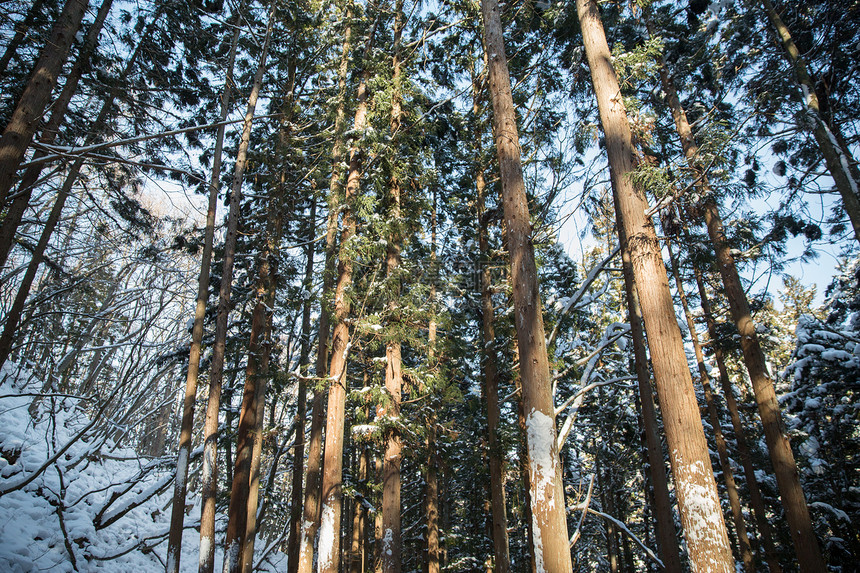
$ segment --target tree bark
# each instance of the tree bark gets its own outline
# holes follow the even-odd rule
[[[299,547],[302,525],[303,479],[305,443],[305,425],[307,410],[307,384],[304,377],[308,374],[311,346],[311,319],[312,301],[310,294],[313,287],[314,273],[314,257],[315,245],[317,198],[313,197],[308,228],[307,244],[305,250],[306,263],[303,287],[307,294],[304,303],[302,315],[302,336],[299,362],[301,367],[299,380],[295,423],[296,431],[296,444],[293,456],[293,467],[290,508],[290,531],[288,539],[288,569],[298,570],[298,563]]]
[[[659,553],[666,573],[681,573],[682,568],[677,535],[675,527],[659,431],[659,427],[650,378],[640,303],[634,282],[632,262],[628,248],[622,248],[621,252],[623,273],[634,355],[634,367],[637,379],[645,440],[653,492],[653,504]],[[627,245],[623,224],[618,216],[620,212],[616,194],[615,205],[617,228],[621,245]]]
[[[540,572],[561,573],[570,571],[572,567],[567,535],[566,511],[554,418],[554,409],[543,319],[528,206],[523,177],[516,120],[498,3],[494,0],[482,0],[485,49],[487,53],[490,91],[492,98],[496,146],[500,169],[508,248],[510,257],[517,338],[519,346],[524,408],[526,415],[526,442],[528,451],[536,570]]]
[[[425,492],[427,529],[426,573],[440,573],[439,518],[439,502],[438,469],[436,441],[436,432],[437,418],[434,410],[427,419],[427,426],[426,447],[427,453],[426,488]],[[430,290],[431,316],[428,325],[428,366],[432,371],[438,368],[436,347],[437,338],[436,304],[437,294],[436,285],[437,276],[437,192],[434,186],[432,200],[431,223],[431,264],[433,280]]]
[[[481,283],[481,313],[483,344],[481,363],[484,381],[483,387],[486,397],[488,433],[488,452],[490,472],[491,505],[492,523],[492,536],[494,548],[494,572],[499,573],[507,573],[510,568],[509,545],[507,525],[503,455],[499,441],[500,422],[498,358],[495,346],[494,311],[492,296],[492,283],[489,262],[489,246],[486,225],[483,221],[485,213],[485,182],[482,168],[478,165],[476,177],[477,211],[477,227],[479,243]],[[478,142],[477,156],[480,157],[480,136],[476,134]],[[476,92],[473,110],[478,111],[477,96]]]
[[[840,143],[845,140],[839,136],[837,126],[829,126],[822,115],[814,84],[810,76],[805,60],[794,43],[789,30],[775,9],[770,0],[762,0],[762,4],[774,30],[785,51],[785,55],[795,74],[803,94],[803,103],[814,124],[813,135],[824,157],[828,170],[833,178],[854,232],[855,239],[860,243],[860,170],[848,147]],[[820,559],[817,563],[813,554],[811,555],[809,564],[820,564]]]
[[[3,333],[0,337],[0,366],[10,357],[13,342],[29,292],[39,267],[43,261],[46,248],[59,221],[65,204],[84,165],[84,158],[78,158],[72,165],[56,197],[39,239],[18,289],[15,299],[6,317]],[[143,44],[142,40],[129,58],[117,81],[118,86],[110,90],[93,124],[93,130],[85,141],[89,143],[95,140],[96,134],[106,123],[112,110],[113,104],[120,93],[120,86],[125,82],[135,66]]]
[[[389,425],[385,432],[385,450],[383,462],[383,499],[382,504],[383,524],[382,573],[401,573],[401,478],[400,473],[402,450],[400,433],[398,429],[403,378],[401,368],[401,345],[398,339],[389,341],[386,346],[385,390],[390,400],[384,414]],[[388,195],[389,209],[388,220],[392,225],[392,230],[389,234],[386,259],[387,280],[396,284],[391,288],[394,297],[388,303],[389,324],[396,325],[399,321],[399,309],[400,281],[398,276],[401,259],[402,237],[401,222],[401,184],[397,175],[397,166],[393,165]],[[396,146],[401,120],[401,76],[400,43],[403,26],[403,0],[397,0],[394,15],[392,74],[392,105],[390,127],[392,144]]]
[[[755,565],[741,507],[740,500],[729,456],[727,444],[723,434],[716,402],[711,385],[701,345],[680,274],[677,259],[674,254],[671,244],[667,242],[667,249],[679,299],[682,306],[696,358],[699,374],[708,411],[710,423],[713,429],[727,496],[729,501],[738,544],[737,549],[747,573],[755,573]]]
[[[341,188],[341,164],[344,152],[343,135],[345,120],[346,79],[351,48],[351,38],[353,6],[352,2],[347,2],[345,17],[346,23],[340,63],[338,72],[339,98],[336,111],[334,141],[332,152],[332,172],[330,180],[328,199],[328,212],[323,283],[321,295],[318,340],[318,350],[315,367],[315,376],[322,378],[327,369],[328,359],[331,309],[327,307],[329,296],[335,287],[335,249]],[[308,440],[308,455],[304,505],[298,547],[291,546],[293,552],[288,560],[288,573],[311,573],[313,568],[314,540],[320,523],[321,485],[321,461],[323,425],[325,421],[325,393],[315,386],[313,396],[310,433]]]
[[[266,68],[266,63],[274,18],[274,3],[271,3],[268,26],[246,111],[237,156],[231,188],[230,203],[217,317],[204,432],[204,450],[203,457],[199,573],[212,573],[214,566],[215,507],[217,488],[217,446],[221,391],[230,303],[243,178],[246,165],[251,132],[255,109]]]
[[[748,302],[731,251],[724,233],[721,217],[706,176],[698,160],[698,146],[665,66],[661,66],[661,78],[687,163],[699,176],[698,186],[703,199],[700,209],[717,256],[717,264],[729,303],[730,312],[740,334],[745,366],[750,376],[764,428],[766,442],[775,471],[775,475],[796,550],[801,571],[824,571],[825,566],[812,525],[793,454],[784,427],[773,383],[767,373],[765,360],[750,312]]]
[[[708,329],[708,334],[714,349],[714,356],[720,375],[721,387],[726,400],[735,435],[735,439],[744,473],[757,526],[764,552],[764,558],[768,565],[770,573],[782,573],[772,535],[763,498],[756,477],[750,449],[746,439],[746,431],[741,420],[737,403],[734,394],[734,390],[726,366],[722,349],[717,338],[716,323],[714,319],[701,271],[694,267],[694,274],[697,284],[703,313]]]
[[[617,198],[618,214],[624,233],[618,236],[630,254],[664,421],[681,517],[693,571],[730,573],[734,570],[732,557],[691,378],[668,284],[667,277],[653,223],[646,215],[647,203],[642,192],[634,187],[630,179],[633,168],[633,146],[628,122],[597,5],[594,0],[577,0],[577,8],[607,147],[612,185]]]
[[[350,343],[350,332],[347,320],[352,308],[346,294],[352,280],[353,261],[349,252],[349,240],[356,234],[356,220],[352,208],[360,190],[360,180],[363,161],[363,151],[361,141],[355,141],[350,151],[350,161],[343,210],[343,228],[341,234],[337,284],[335,292],[331,359],[329,369],[329,386],[321,498],[322,502],[319,535],[319,552],[317,573],[337,573],[340,565],[340,536],[341,524],[343,449],[347,359]],[[354,131],[360,135],[366,129],[367,107],[367,83],[369,72],[366,66],[362,73],[357,92],[357,105],[354,122]],[[368,37],[364,60],[366,63],[370,52],[376,27],[376,22]]]
[[[220,187],[222,152],[226,126],[222,125],[217,130],[210,181],[203,249],[199,277],[188,369],[186,379],[179,439],[178,454],[167,555],[166,573],[178,573],[179,569],[187,487],[188,464],[191,448],[194,412],[198,383],[205,315],[208,298],[216,213]],[[233,70],[240,29],[236,27],[233,34],[226,72],[226,78],[221,97],[221,122],[225,121],[229,111],[232,94]]]
[[[246,555],[245,549],[248,544],[247,531],[255,530],[256,515],[248,512],[252,475],[252,461],[255,447],[261,436],[259,431],[264,413],[264,404],[260,404],[267,386],[270,343],[270,322],[277,286],[276,273],[282,227],[281,202],[276,199],[268,203],[267,227],[264,233],[264,245],[259,255],[257,277],[254,296],[256,300],[252,313],[245,381],[237,435],[236,457],[232,483],[225,542],[224,573],[238,573],[245,568],[244,558],[253,558],[253,553]]]
[[[48,103],[52,91],[68,55],[72,43],[80,27],[88,5],[87,0],[67,0],[52,30],[50,38],[41,53],[28,83],[20,98],[0,141],[0,206],[5,205],[17,171],[26,151],[31,143]]]
[[[70,101],[77,91],[78,84],[94,53],[106,18],[111,8],[113,0],[103,0],[94,22],[90,25],[74,65],[67,76],[60,95],[51,105],[51,117],[45,126],[39,139],[40,143],[47,145],[53,144],[67,112]],[[8,209],[0,227],[0,268],[4,267],[14,243],[15,235],[31,197],[33,188],[36,184],[44,166],[41,162],[26,169],[17,188],[17,192]],[[46,155],[44,151],[36,150],[34,159]],[[6,67],[0,64],[0,69]]]

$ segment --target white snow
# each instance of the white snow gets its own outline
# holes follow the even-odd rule
[[[162,571],[179,558],[181,573],[197,572],[200,537],[194,526],[200,520],[199,491],[190,491],[187,498],[191,508],[186,520],[180,555],[166,555],[175,466],[188,463],[189,455],[176,462],[170,457],[149,460],[133,450],[103,438],[103,428],[97,425],[73,443],[73,438],[91,423],[77,399],[43,400],[39,419],[32,419],[27,411],[33,396],[20,395],[40,391],[43,382],[8,362],[0,373],[0,490],[8,489],[30,477],[55,453],[68,446],[62,456],[25,486],[0,497],[0,571],[12,573],[39,571],[70,573],[74,571],[68,547],[73,551],[78,571],[120,573],[143,571]],[[261,566],[264,571],[285,570],[286,555],[273,551]],[[215,567],[220,567],[223,554],[220,540],[216,537]],[[60,528],[58,511],[62,513],[68,540]],[[270,543],[260,543],[260,555]],[[99,525],[115,517],[110,526]]]
[[[318,571],[327,570],[331,569],[334,557],[335,529],[335,509],[331,504],[324,501],[319,532],[318,557],[319,555]]]

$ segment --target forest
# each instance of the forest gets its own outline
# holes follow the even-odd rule
[[[0,11],[0,571],[324,573],[855,572],[860,561],[860,162],[860,0],[3,0]]]

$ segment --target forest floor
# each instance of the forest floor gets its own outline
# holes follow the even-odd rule
[[[134,450],[116,446],[110,436],[123,430],[108,423],[95,423],[84,412],[93,408],[79,397],[55,395],[43,398],[34,406],[34,395],[43,390],[42,383],[25,370],[7,362],[0,371],[0,571],[11,573],[38,571],[65,572],[103,571],[118,572],[164,570],[175,460],[171,457],[153,459],[139,456]],[[188,511],[182,549],[182,571],[197,571],[199,532],[192,524],[199,523],[199,504],[195,501]],[[273,550],[264,538],[258,542],[259,571],[285,570],[285,555]],[[216,550],[216,570],[220,570],[224,550]]]

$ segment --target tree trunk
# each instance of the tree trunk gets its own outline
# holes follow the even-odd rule
[[[226,126],[221,125],[217,130],[209,188],[209,193],[203,249],[199,276],[195,311],[181,422],[177,465],[168,544],[166,573],[178,573],[179,569],[187,487],[188,462],[191,449],[194,409],[196,400],[205,316],[208,298],[216,213],[220,187],[221,161]],[[229,111],[231,97],[233,70],[240,29],[236,27],[233,34],[226,72],[226,79],[221,97],[221,122],[225,121]]]
[[[479,243],[481,282],[481,315],[483,340],[482,365],[487,412],[492,524],[492,536],[494,548],[494,570],[498,573],[507,573],[510,569],[509,546],[507,526],[503,455],[499,441],[500,421],[500,411],[498,391],[499,379],[497,366],[498,360],[495,346],[494,309],[492,298],[492,283],[489,262],[489,247],[487,235],[486,224],[483,220],[485,213],[485,183],[482,169],[479,165],[476,176],[477,208],[477,226]],[[476,154],[480,157],[480,137],[477,135],[479,148]],[[477,93],[473,110],[477,107]]]
[[[721,387],[726,400],[732,423],[736,442],[743,469],[758,530],[764,551],[764,558],[768,565],[770,573],[782,573],[782,569],[779,563],[763,498],[758,484],[752,460],[752,455],[745,436],[746,431],[741,420],[737,403],[734,394],[734,390],[726,367],[722,349],[717,338],[716,325],[700,269],[694,268],[694,275],[697,283],[703,314],[706,321],[709,336],[714,349],[714,356],[720,375]]]
[[[26,300],[39,267],[44,258],[45,251],[52,235],[61,217],[63,208],[84,165],[84,158],[78,158],[71,167],[55,199],[54,204],[43,229],[13,303],[6,317],[3,333],[0,337],[0,366],[8,359],[12,349],[12,345]],[[127,79],[136,64],[143,44],[142,39],[127,62],[117,81],[118,86],[110,91],[98,115],[92,125],[94,129],[87,138],[85,143],[90,144],[95,140],[96,134],[107,122],[115,100],[120,95],[120,87]]]
[[[813,134],[824,158],[828,169],[834,181],[853,229],[855,239],[860,243],[860,171],[848,147],[840,144],[843,139],[837,135],[838,128],[827,123],[822,115],[814,84],[809,74],[805,60],[794,43],[789,30],[776,11],[770,0],[762,0],[763,7],[785,51],[785,55],[795,74],[803,94],[803,103],[814,124]],[[810,553],[808,564],[805,557],[801,559],[802,571],[805,564],[821,566],[822,561]],[[813,554],[819,551],[809,549]]]
[[[34,0],[23,20],[14,26],[15,33],[6,48],[0,60],[0,75],[5,75],[8,66],[12,58],[17,52],[37,18],[44,11],[44,0]]]
[[[426,447],[427,453],[426,488],[425,492],[427,528],[426,573],[440,573],[439,520],[439,503],[438,470],[436,442],[436,432],[437,418],[434,410],[427,419],[427,426]],[[431,316],[428,326],[428,367],[432,370],[438,368],[436,357],[437,329],[436,314],[436,306],[437,293],[436,289],[437,253],[437,192],[434,186],[433,193],[431,219],[431,266],[434,278],[430,288]]]
[[[726,441],[723,434],[716,402],[713,393],[694,319],[690,309],[676,259],[671,244],[667,241],[667,247],[671,268],[693,346],[710,421],[713,430],[725,486],[731,509],[738,545],[737,549],[747,573],[755,573],[755,566],[737,489],[731,465]]]
[[[653,489],[654,512],[659,553],[666,573],[681,573],[682,567],[666,473],[655,405],[652,392],[641,309],[634,281],[632,263],[629,248],[621,249],[622,266],[629,316],[634,356],[634,367],[637,378],[644,433],[651,480]],[[627,246],[624,228],[617,214],[621,212],[615,195],[615,208],[618,232],[621,246]]]
[[[594,0],[577,0],[577,8],[606,142],[613,190],[617,197],[618,215],[624,233],[619,235],[623,249],[628,249],[632,262],[634,279],[639,298],[666,431],[680,512],[693,571],[730,573],[734,570],[732,557],[691,378],[668,284],[667,277],[653,223],[646,215],[647,204],[643,194],[633,186],[630,176],[633,166],[633,149],[630,130],[597,5]]]
[[[318,338],[318,351],[314,373],[319,378],[323,377],[328,363],[329,339],[331,309],[327,307],[327,300],[335,285],[335,248],[341,187],[341,164],[344,151],[343,135],[345,120],[346,77],[351,49],[351,26],[353,10],[353,3],[348,1],[344,17],[346,22],[340,65],[338,73],[339,97],[336,111],[334,141],[332,153],[332,174],[330,179],[325,257]],[[312,405],[311,426],[308,442],[308,457],[304,507],[298,546],[289,546],[294,553],[289,553],[288,573],[311,573],[313,567],[314,539],[320,522],[322,433],[325,419],[325,393],[315,387]]]
[[[350,151],[350,161],[343,210],[343,229],[341,233],[337,285],[335,291],[331,360],[329,368],[329,387],[321,497],[322,503],[319,536],[318,573],[337,573],[339,569],[342,496],[343,441],[346,388],[347,355],[350,343],[350,332],[347,320],[352,308],[345,292],[351,284],[353,263],[350,257],[348,241],[356,232],[356,221],[352,208],[360,190],[360,181],[363,159],[362,142],[356,141]],[[362,72],[357,94],[357,105],[354,122],[354,131],[360,135],[366,129],[367,103],[367,82],[370,72],[366,69]],[[376,26],[375,22],[366,45],[364,63],[368,59]]]
[[[232,284],[242,185],[255,109],[266,66],[269,42],[274,20],[274,3],[270,7],[269,22],[246,112],[235,167],[231,190],[227,229],[225,241],[223,267],[215,334],[204,434],[204,452],[203,457],[199,573],[212,573],[214,566],[215,507],[217,488],[217,445],[221,390]]]
[[[765,437],[797,554],[801,571],[824,571],[825,566],[812,525],[792,451],[786,435],[773,383],[767,373],[765,360],[750,313],[747,299],[729,246],[724,233],[721,217],[706,176],[698,162],[698,148],[686,116],[664,65],[661,69],[661,77],[685,156],[691,168],[700,176],[698,186],[704,199],[700,209],[717,256],[717,263],[729,303],[731,315],[740,335],[745,365],[750,376],[764,428]]]
[[[103,1],[94,21],[88,28],[86,37],[73,66],[66,78],[63,88],[59,96],[51,105],[51,117],[45,126],[39,139],[41,144],[49,145],[53,144],[63,123],[70,101],[77,91],[78,84],[95,51],[103,25],[112,5],[112,0]],[[36,184],[44,166],[42,162],[26,169],[0,228],[0,268],[4,267],[14,243],[14,238],[32,194],[32,189]],[[33,159],[44,156],[46,152],[37,149]],[[0,64],[0,69],[6,67]],[[42,4],[40,0],[35,4]]]
[[[290,509],[290,531],[288,541],[288,569],[298,569],[298,564],[299,546],[302,524],[303,479],[305,443],[305,425],[307,410],[307,385],[305,378],[308,374],[311,346],[311,319],[312,301],[310,294],[313,287],[314,273],[314,257],[315,243],[317,198],[313,197],[309,219],[307,243],[305,250],[306,263],[303,287],[307,294],[304,303],[302,315],[302,336],[299,362],[301,367],[299,379],[295,422],[296,432],[296,445],[293,451],[293,466]]]
[[[602,467],[600,450],[601,446],[598,442],[594,444],[598,450],[596,454],[595,465],[595,469],[597,476],[599,494],[601,505],[601,509],[614,517],[615,513],[614,509],[614,505],[611,501],[611,494],[607,495],[608,484],[606,482],[605,473]],[[609,520],[605,520],[607,551],[607,558],[609,562],[609,569],[610,573],[618,573],[619,569],[618,564],[618,533],[614,522]]]
[[[401,368],[401,345],[399,340],[390,340],[386,346],[385,389],[390,400],[385,412],[389,425],[385,432],[385,451],[383,463],[383,499],[382,504],[383,526],[382,573],[401,573],[401,480],[400,471],[402,454],[401,437],[398,429],[403,378]],[[387,280],[396,283],[391,289],[394,297],[388,303],[389,323],[396,325],[399,321],[399,310],[400,280],[398,276],[401,259],[402,238],[401,219],[401,183],[396,174],[396,167],[392,165],[392,175],[389,184],[389,209],[388,220],[393,223],[388,240],[386,262]],[[392,105],[390,127],[392,144],[396,146],[401,120],[401,76],[400,43],[403,25],[403,0],[397,0],[394,15],[392,74]]]
[[[245,557],[253,558],[253,552],[246,556],[245,549],[248,545],[247,530],[256,531],[256,515],[248,512],[252,474],[252,462],[254,451],[260,440],[264,405],[260,403],[265,391],[268,378],[271,315],[276,293],[276,273],[282,227],[281,201],[273,200],[268,203],[267,227],[264,233],[265,243],[258,258],[258,272],[255,296],[256,300],[252,314],[245,382],[237,435],[236,457],[232,483],[225,543],[224,573],[237,573],[253,563],[244,564]]]
[[[362,501],[362,496],[356,495],[354,503],[354,508],[353,525],[351,547],[350,573],[364,573],[365,532],[366,516],[366,511]],[[366,484],[368,472],[368,447],[362,444],[358,464],[358,481],[362,486]]]
[[[487,53],[490,88],[493,105],[493,119],[502,186],[503,201],[511,266],[516,329],[520,355],[520,366],[527,433],[526,438],[529,463],[535,559],[537,572],[567,573],[572,567],[567,535],[566,511],[556,439],[553,401],[548,359],[529,214],[522,169],[516,120],[498,3],[494,0],[482,0],[485,49]]]
[[[39,125],[59,75],[66,60],[72,43],[80,27],[88,5],[87,0],[67,0],[53,28],[50,38],[40,55],[30,79],[0,139],[0,207],[5,204],[20,164]]]

